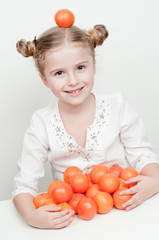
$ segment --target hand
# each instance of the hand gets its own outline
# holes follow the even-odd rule
[[[126,210],[129,210],[134,208],[141,204],[146,200],[155,194],[159,191],[159,178],[148,176],[139,175],[136,177],[134,177],[126,181],[126,183],[137,183],[136,185],[126,190],[121,191],[121,195],[128,194],[133,194],[132,198],[123,204],[123,207],[126,207]]]
[[[56,229],[63,228],[70,224],[73,220],[72,214],[73,216],[74,212],[68,209],[69,210],[66,210],[59,212],[60,208],[56,206],[44,206],[37,209],[32,210],[29,214],[29,218],[27,219],[27,223],[32,226],[38,228],[52,229]]]

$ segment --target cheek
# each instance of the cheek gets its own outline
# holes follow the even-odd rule
[[[49,84],[51,89],[54,93],[59,92],[62,88],[63,90],[63,82],[61,81],[56,80],[58,81],[51,81]]]
[[[94,82],[94,73],[95,72],[91,71],[89,72],[88,72],[86,76],[86,80],[88,84],[93,84]]]

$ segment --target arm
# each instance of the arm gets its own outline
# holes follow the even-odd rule
[[[131,166],[137,169],[140,175],[136,177],[129,179],[126,183],[133,183],[131,182],[138,183],[133,187],[127,190],[123,191],[122,190],[122,194],[133,194],[132,198],[123,205],[126,206],[126,210],[129,210],[139,205],[152,196],[158,192],[159,192],[159,163],[157,158],[154,152],[153,152],[151,144],[147,140],[143,123],[136,112],[131,108],[127,101],[123,101],[121,113],[121,140],[125,148],[126,156]]]
[[[151,143],[148,140],[145,132],[145,128],[142,120],[137,113],[124,98],[121,98],[121,102],[120,121],[120,136],[121,142],[122,142],[125,149],[125,154],[128,161],[131,166],[133,167],[140,173],[143,168],[147,165],[151,163],[159,163],[159,162],[156,155],[153,150]]]
[[[143,168],[140,173],[142,175],[146,176],[150,176],[154,177],[159,180],[159,164],[153,163],[149,163],[151,164],[148,164],[144,167]]]
[[[18,162],[18,166],[19,170],[17,174],[14,179],[14,187],[12,195],[13,195],[13,202],[17,210],[24,220],[28,224],[34,227],[41,228],[59,228],[67,226],[72,220],[71,217],[72,213],[68,211],[61,211],[55,206],[44,206],[40,208],[36,209],[33,203],[33,197],[37,194],[38,190],[38,179],[44,175],[44,169],[43,165],[47,160],[49,145],[47,139],[47,134],[44,126],[37,116],[35,115],[31,122],[30,126],[25,134],[23,146],[22,155]]]
[[[72,216],[74,212],[67,210],[59,212],[60,208],[56,206],[44,206],[37,209],[35,207],[33,203],[34,198],[31,194],[27,193],[23,193],[16,195],[15,198],[14,197],[13,202],[17,210],[27,224],[34,227],[42,229],[56,229],[65,227],[72,222],[73,219]]]

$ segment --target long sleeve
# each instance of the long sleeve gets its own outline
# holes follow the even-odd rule
[[[131,166],[132,166],[138,170],[139,173],[143,167],[149,163],[155,162],[159,162],[154,152],[153,151],[152,147],[147,138],[145,134],[145,131],[143,123],[141,119],[138,115],[125,99],[123,97],[121,105],[120,120],[121,130],[120,134],[121,140],[124,146],[125,150],[126,157]]]
[[[25,134],[24,139],[21,157],[18,162],[18,172],[14,179],[12,197],[14,198],[16,194],[27,192],[35,196],[38,190],[38,179],[44,176],[44,164],[47,160],[48,152],[48,146],[45,128],[45,126],[43,122],[38,116],[38,114],[34,114],[31,120],[30,125],[28,129]]]

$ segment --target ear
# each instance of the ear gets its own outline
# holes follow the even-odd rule
[[[46,78],[40,73],[39,75],[41,79],[45,85],[45,87],[46,85],[49,89],[50,87]]]

